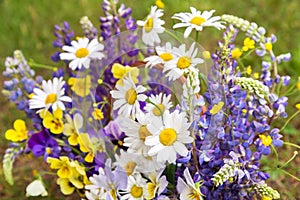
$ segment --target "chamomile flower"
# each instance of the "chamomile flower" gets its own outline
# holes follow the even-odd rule
[[[66,82],[62,80],[62,77],[59,78],[59,80],[56,76],[53,80],[48,80],[47,82],[43,79],[42,85],[42,89],[36,88],[34,88],[33,93],[34,91],[34,95],[29,101],[29,108],[32,109],[41,109],[37,111],[37,113],[44,109],[47,110],[51,107],[52,107],[53,111],[57,110],[58,108],[62,110],[65,110],[65,106],[62,101],[67,102],[71,102],[72,100],[69,96],[64,96],[65,92],[65,90],[63,87],[65,83]]]
[[[172,46],[170,42],[167,42],[165,46],[159,46],[155,48],[157,55],[150,56],[144,59],[145,62],[147,62],[145,66],[146,67],[152,67],[156,65],[161,63],[163,64],[175,58],[175,56],[172,52],[173,50]]]
[[[165,112],[162,119],[156,117],[152,119],[152,123],[148,127],[149,131],[151,132],[153,136],[148,136],[145,141],[145,144],[151,146],[151,148],[148,153],[150,156],[157,155],[157,161],[161,162],[163,161],[167,161],[170,163],[175,163],[176,159],[176,155],[177,153],[182,156],[187,156],[188,152],[187,147],[183,144],[188,144],[193,142],[193,138],[190,136],[190,132],[188,130],[190,126],[190,123],[188,123],[184,113],[180,113],[176,109],[173,113],[169,113],[169,111]]]
[[[174,14],[173,19],[177,19],[181,21],[181,22],[174,25],[173,27],[174,29],[176,28],[187,27],[184,33],[184,38],[187,38],[190,34],[193,29],[197,31],[202,31],[203,27],[207,27],[211,26],[217,28],[217,29],[221,29],[225,28],[225,27],[220,20],[221,18],[220,16],[216,16],[212,17],[212,16],[215,11],[215,10],[208,11],[204,11],[201,13],[202,12],[195,9],[197,8],[191,7],[190,6],[191,13],[186,12],[184,13],[180,13]]]
[[[71,44],[73,46],[63,46],[62,49],[67,52],[60,53],[60,59],[63,60],[69,60],[71,61],[69,65],[69,67],[73,70],[77,69],[81,69],[83,67],[87,69],[89,68],[91,59],[102,59],[104,56],[104,54],[100,52],[104,49],[103,45],[99,43],[97,39],[93,39],[90,42],[88,38],[79,38],[78,41],[72,41]]]
[[[116,165],[124,169],[128,176],[129,176],[136,173],[138,168],[140,155],[132,153],[124,152],[126,151],[121,150],[120,153],[120,155],[116,155],[116,160],[115,165]]]
[[[184,171],[184,176],[186,180],[186,182],[180,177],[178,178],[177,189],[180,195],[180,200],[185,200],[189,199],[192,200],[196,199],[198,200],[202,200],[204,195],[201,193],[200,188],[200,183],[195,184],[189,172],[188,168],[187,167]]]
[[[135,118],[136,113],[140,112],[140,106],[139,101],[144,101],[148,97],[145,95],[140,93],[145,92],[146,88],[140,85],[136,86],[133,81],[130,76],[128,77],[123,79],[124,86],[117,84],[116,87],[117,90],[114,90],[110,92],[115,101],[113,104],[113,109],[116,110],[118,109],[118,114],[124,117],[128,117],[133,116],[131,117]]]
[[[159,117],[161,117],[164,113],[165,111],[170,109],[172,106],[172,102],[170,101],[171,99],[171,95],[166,96],[168,95],[161,93],[157,94],[159,95],[153,95],[153,94],[149,97],[149,101],[152,103],[147,103],[144,109],[149,113],[152,115]]]
[[[121,196],[121,200],[141,200],[145,199],[146,191],[146,180],[140,175],[142,174],[137,174],[134,176],[129,176],[128,179],[128,183],[127,188],[124,192],[121,193],[125,194]]]
[[[179,78],[182,75],[190,70],[195,72],[196,68],[195,67],[196,65],[204,62],[204,60],[196,57],[198,53],[198,48],[195,49],[195,44],[197,43],[193,43],[187,52],[185,44],[180,45],[179,48],[174,49],[174,53],[177,57],[174,59],[166,63],[164,67],[163,72],[165,73],[169,80],[175,80]]]
[[[129,147],[128,148],[127,152],[132,153],[139,153],[147,157],[147,153],[150,147],[144,144],[145,140],[146,137],[151,135],[147,128],[147,125],[150,124],[149,115],[145,115],[144,113],[140,112],[140,113],[136,115],[136,121],[131,119],[125,118],[121,124],[120,125],[121,130],[124,131],[127,137],[124,140],[123,146]]]
[[[157,6],[152,6],[151,9],[150,13],[147,17],[145,21],[138,20],[136,24],[143,27],[142,41],[147,45],[154,45],[154,43],[160,43],[161,40],[160,39],[158,35],[159,34],[164,32],[165,28],[162,27],[163,24],[165,24],[165,21],[160,19],[163,15],[163,10],[159,9],[157,9]]]

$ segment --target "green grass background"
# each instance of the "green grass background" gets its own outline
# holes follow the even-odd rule
[[[81,16],[87,15],[94,24],[98,27],[98,21],[99,17],[102,13],[100,0],[0,0],[0,66],[1,72],[4,68],[4,61],[6,56],[11,56],[14,50],[18,49],[22,50],[27,59],[31,58],[40,63],[51,65],[57,65],[52,62],[50,57],[55,50],[52,46],[53,34],[53,26],[64,21],[68,21],[71,27],[77,35],[82,35],[79,22]],[[290,74],[295,81],[300,74],[300,14],[299,10],[300,4],[299,0],[224,0],[164,0],[165,4],[165,14],[164,18],[167,22],[166,27],[172,28],[172,20],[167,20],[176,12],[181,11],[189,11],[189,6],[193,6],[201,10],[215,9],[217,15],[226,14],[232,14],[246,19],[250,21],[254,21],[260,25],[267,28],[268,33],[275,33],[278,38],[275,48],[276,53],[292,52],[293,60],[287,64],[280,65],[279,71],[284,74]],[[0,199],[25,199],[24,195],[27,184],[33,180],[32,175],[32,170],[40,167],[41,160],[32,161],[25,155],[17,159],[14,170],[15,180],[15,186],[8,186],[3,177],[1,166],[0,169]],[[2,160],[5,149],[8,144],[4,138],[4,132],[11,127],[14,119],[21,117],[25,119],[24,115],[15,109],[14,105],[10,104],[4,96],[0,94],[0,106],[1,110],[0,119],[0,159]],[[275,188],[279,190],[282,195],[282,199],[300,199],[300,192],[296,189],[300,187],[300,183],[282,173],[272,172],[272,181],[268,182]],[[132,16],[136,19],[143,19],[148,13],[150,6],[154,4],[155,0],[119,0],[134,9]],[[221,34],[211,28],[200,35],[200,42],[207,50],[213,50],[220,35]],[[299,127],[299,120],[295,119],[289,126],[284,133],[284,139],[300,144]],[[67,199],[61,195],[57,186],[50,183],[51,176],[46,183],[49,187],[50,196],[45,199]],[[298,157],[286,170],[299,177],[300,177],[299,167],[300,161]],[[280,156],[284,162],[290,157],[295,148],[285,147],[280,149]],[[295,102],[300,101],[299,95],[295,95],[292,99],[291,107]],[[45,76],[50,76],[52,72],[45,72],[37,71]],[[2,89],[4,79],[1,74],[0,79],[0,88]],[[264,159],[265,164],[269,165],[272,161]],[[289,113],[295,111],[295,109],[290,109]],[[46,169],[48,166],[42,166]],[[279,125],[283,122],[278,122]]]

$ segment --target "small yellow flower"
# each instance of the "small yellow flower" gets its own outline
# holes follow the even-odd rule
[[[255,79],[259,79],[259,75],[260,76],[258,72],[255,72],[253,75],[254,80]]]
[[[271,200],[273,199],[267,196],[262,196],[262,200]]]
[[[138,81],[137,76],[138,78],[139,72],[138,68],[134,67],[126,66],[120,65],[122,64],[115,63],[112,67],[111,72],[113,73],[113,77],[120,80],[117,81],[117,85],[118,84],[122,86],[124,85],[123,80],[123,78],[130,74],[132,79],[134,83],[137,83]]]
[[[202,53],[202,57],[207,60],[211,58],[211,55],[209,51],[203,51]]]
[[[165,4],[161,1],[163,0],[156,0],[156,6],[161,9],[164,9],[165,8]]]
[[[12,140],[10,141],[17,142],[22,141],[28,138],[26,125],[24,121],[20,119],[16,119],[13,125],[14,129],[10,129],[5,132],[5,136],[7,140]]]
[[[48,157],[47,159],[47,163],[49,163],[51,169],[58,169],[57,174],[60,178],[70,178],[73,174],[73,172],[71,164],[68,157],[64,156],[60,156],[62,157],[56,158]]]
[[[246,69],[246,73],[249,75],[251,75],[252,71],[252,67],[249,65]]]
[[[244,46],[242,48],[243,51],[248,51],[250,49],[254,49],[255,47],[255,41],[247,37],[244,41],[243,44],[244,42]]]
[[[267,135],[259,135],[259,137],[261,140],[263,145],[268,146],[270,146],[272,144],[272,140],[271,136]]]
[[[62,110],[58,109],[54,111],[52,115],[49,111],[44,111],[40,112],[40,116],[43,120],[43,126],[48,129],[54,134],[58,134],[62,133],[64,129],[64,125],[62,120],[63,114]]]
[[[75,78],[73,77],[69,78],[68,83],[71,86],[71,90],[74,91],[75,94],[81,97],[85,97],[85,96],[89,95],[91,86],[91,78],[88,74],[86,77],[80,78]]]
[[[82,128],[83,124],[83,120],[82,116],[78,113],[77,113],[73,116],[73,120],[70,115],[66,115],[65,117],[67,121],[67,122],[64,126],[64,132],[63,130],[64,135],[68,136],[68,140],[69,144],[74,146],[78,145],[78,137],[80,128]]]
[[[298,82],[297,84],[297,88],[300,92],[300,82]]]
[[[219,104],[214,105],[210,111],[211,114],[214,115],[221,111],[222,107],[223,109],[224,104],[225,103],[221,101],[219,102],[217,103]]]
[[[272,44],[273,43],[265,43],[264,46],[265,44],[265,48],[267,51],[271,51],[273,47]]]
[[[102,120],[104,117],[103,112],[100,110],[102,109],[94,108],[94,111],[92,113],[93,118],[96,120]]]
[[[297,103],[295,107],[300,111],[300,103]]]
[[[233,59],[237,59],[240,58],[241,54],[242,56],[242,52],[239,48],[235,48],[231,51],[232,57]]]

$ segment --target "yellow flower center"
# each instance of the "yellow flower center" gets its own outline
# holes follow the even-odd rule
[[[155,105],[154,109],[152,111],[155,116],[161,116],[163,113],[165,109],[164,105],[162,104],[157,104],[159,105]]]
[[[89,53],[88,49],[86,48],[79,48],[76,52],[75,54],[77,58],[82,58],[86,57]]]
[[[127,164],[125,166],[125,170],[128,176],[132,174],[137,164],[135,162],[131,161],[127,162]]]
[[[135,89],[132,88],[128,90],[127,91],[125,95],[125,98],[128,104],[132,105],[133,104],[134,104],[137,99],[137,91],[136,93]]]
[[[271,136],[267,135],[268,136],[264,135],[259,135],[260,140],[261,138],[262,143],[264,146],[268,146],[272,144],[272,140]]]
[[[265,43],[265,47],[267,51],[271,51],[272,49],[272,43]]]
[[[146,137],[151,135],[151,134],[147,128],[146,125],[142,125],[139,129],[138,132],[139,136],[142,141],[146,141],[145,140]]]
[[[162,60],[166,62],[172,60],[173,58],[172,54],[168,53],[163,53],[158,56],[162,59],[164,59]]]
[[[191,64],[191,60],[190,58],[186,56],[183,56],[179,58],[177,62],[177,66],[179,69],[183,69],[188,68]]]
[[[136,198],[140,198],[143,194],[143,188],[136,185],[133,185],[131,188],[130,192],[133,197]]]
[[[54,103],[57,99],[57,95],[55,94],[51,94],[47,95],[47,96],[45,100],[45,104]]]
[[[117,200],[116,190],[115,189],[111,189],[113,190],[110,190],[110,194],[113,199],[116,200]]]
[[[197,191],[198,190],[193,189],[193,191],[189,194],[188,195],[189,199],[197,200],[201,200],[202,199],[201,195],[202,194]]]
[[[170,146],[175,142],[177,138],[177,134],[175,130],[171,128],[167,128],[165,129],[160,132],[159,139],[162,144],[166,146]]]
[[[47,147],[46,146],[45,151],[47,154],[51,154],[52,152],[51,148]]]
[[[203,17],[195,16],[197,17],[193,17],[190,21],[190,23],[200,26],[202,23],[206,22],[206,19],[202,18]]]
[[[147,33],[151,32],[151,31],[153,28],[153,18],[149,18],[146,22],[144,26],[144,28]]]

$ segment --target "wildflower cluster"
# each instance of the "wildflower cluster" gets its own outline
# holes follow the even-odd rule
[[[265,29],[252,22],[230,15],[214,16],[214,10],[201,12],[191,6],[191,12],[175,13],[171,19],[180,20],[173,28],[186,28],[183,34],[168,30],[163,19],[163,2],[158,0],[144,20],[135,21],[131,15],[132,10],[117,1],[103,0],[102,7],[104,16],[100,18],[100,29],[96,28],[88,17],[84,16],[79,21],[85,35],[75,35],[66,21],[62,26],[55,25],[56,40],[52,44],[58,49],[51,59],[66,66],[56,69],[30,61],[28,63],[20,51],[15,51],[14,57],[6,59],[4,75],[8,79],[4,84],[4,93],[20,110],[24,110],[31,122],[17,119],[5,134],[6,139],[12,142],[4,157],[3,163],[6,180],[13,185],[12,173],[14,157],[22,153],[32,154],[36,157],[42,157],[52,170],[61,191],[65,196],[77,192],[82,199],[94,200],[99,199],[242,199],[262,198],[279,199],[281,194],[264,183],[270,177],[260,166],[260,159],[283,145],[282,129],[276,128],[275,119],[287,118],[286,107],[289,93],[293,91],[293,86],[289,89],[290,77],[278,75],[279,63],[288,61],[292,57],[289,53],[276,56],[273,50],[276,36],[267,37]],[[206,27],[213,27],[224,32],[215,52],[205,51],[198,42],[198,34]],[[39,179],[31,183],[27,188],[26,196],[48,195],[43,185],[41,174]],[[40,67],[54,70],[51,78],[47,80],[40,76],[35,76],[34,67]],[[244,57],[251,59],[261,59],[261,70],[247,66]],[[235,41],[239,30],[247,35],[240,47]],[[187,39],[192,31],[196,31],[197,40]]]

